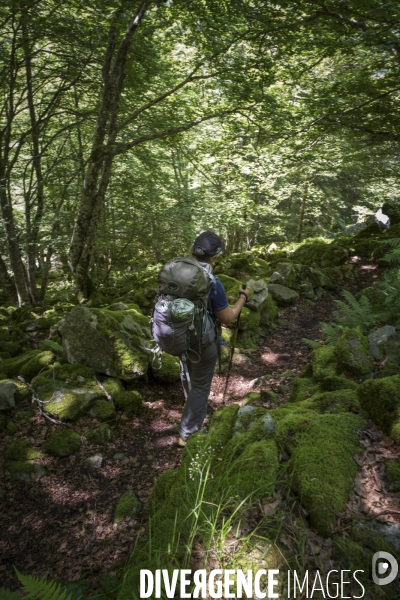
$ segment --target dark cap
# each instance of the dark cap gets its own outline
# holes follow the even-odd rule
[[[195,256],[200,257],[212,257],[217,255],[225,249],[225,244],[218,235],[209,231],[207,231],[200,234],[195,240],[193,245],[193,249]]]

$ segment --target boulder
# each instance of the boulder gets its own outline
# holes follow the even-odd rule
[[[366,411],[368,415],[384,432],[388,434],[400,445],[400,421],[399,417],[400,405],[400,375],[376,379],[370,379],[365,381],[357,388],[357,392],[361,407]]]
[[[390,325],[386,325],[373,332],[368,336],[369,350],[372,357],[378,360],[381,356],[380,346],[386,342],[392,336],[396,333],[396,328]]]
[[[269,281],[270,283],[283,285],[287,287],[292,288],[295,281],[297,275],[294,263],[286,263],[282,262],[277,264],[275,268],[275,272],[270,276]]]
[[[291,304],[295,302],[299,298],[299,294],[295,291],[289,288],[279,284],[268,284],[268,290],[271,294],[275,301],[277,302],[278,306],[286,306]]]
[[[267,302],[268,294],[268,289],[267,285],[263,279],[258,280],[252,279],[247,282],[247,287],[253,291],[253,293],[250,299],[246,304],[246,307],[253,311],[260,311],[264,307]]]
[[[142,508],[141,504],[133,490],[128,490],[120,498],[115,509],[114,516],[114,522],[118,523],[122,521],[127,517],[135,518],[140,512]]]
[[[64,429],[66,430],[57,431],[51,435],[47,441],[42,446],[44,452],[56,457],[63,457],[68,456],[76,452],[80,447],[82,443],[81,436],[71,429]]]
[[[18,390],[18,388],[13,381],[0,381],[0,410],[6,410],[15,407],[15,395]]]
[[[88,366],[99,372],[128,381],[136,379],[146,374],[151,354],[146,349],[146,344],[150,339],[149,320],[139,310],[133,309],[123,311],[100,309],[91,309],[85,306],[76,306],[65,316],[60,325],[59,330],[62,337],[62,343],[65,356],[69,363],[80,363]]]
[[[103,424],[98,427],[92,429],[86,432],[85,435],[86,439],[91,443],[99,445],[103,445],[113,440],[114,436],[113,430],[111,428],[108,424]]]
[[[344,370],[359,376],[366,375],[374,371],[374,364],[370,359],[368,353],[368,339],[357,331],[346,327],[344,330],[335,347],[335,354],[339,367]]]
[[[97,399],[105,399],[103,393],[98,387],[94,387],[90,384],[77,386],[72,385],[56,380],[47,382],[44,377],[37,381],[35,386],[41,399],[44,401],[43,410],[56,416],[63,421],[75,421],[86,415],[93,406]]]

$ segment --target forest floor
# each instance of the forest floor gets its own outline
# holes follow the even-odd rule
[[[80,451],[67,458],[46,457],[42,461],[48,476],[28,482],[5,482],[7,501],[0,505],[0,575],[1,587],[18,588],[13,566],[23,573],[65,581],[72,581],[87,577],[90,590],[99,588],[99,581],[106,571],[111,574],[123,566],[136,544],[145,538],[146,515],[144,510],[141,518],[114,523],[113,514],[118,499],[128,489],[132,488],[145,507],[155,480],[163,471],[180,466],[182,451],[176,444],[178,428],[184,400],[180,384],[161,385],[151,381],[134,386],[144,395],[147,408],[142,417],[132,419],[120,414],[114,427],[115,440],[104,447],[83,444]],[[330,322],[335,308],[334,300],[339,294],[324,293],[316,302],[300,301],[297,305],[280,310],[279,325],[273,330],[264,330],[258,351],[246,352],[233,364],[225,400],[227,404],[240,401],[244,394],[254,389],[253,379],[268,375],[262,388],[278,392],[278,405],[288,400],[293,376],[299,376],[302,367],[310,361],[311,349],[302,341],[304,337],[318,341],[321,336],[320,322]],[[399,455],[392,443],[369,422],[360,442],[365,450],[345,514],[341,515],[336,527],[343,528],[350,516],[373,517],[393,523],[400,523],[400,496],[387,491],[383,477],[383,460]],[[22,427],[17,436],[29,438],[33,446],[39,448],[48,432],[49,424],[38,416]],[[377,266],[364,262],[358,264],[360,280],[354,292],[378,282],[379,276]],[[224,402],[225,376],[215,375],[209,400],[209,415]],[[329,543],[309,531],[309,550],[312,554],[319,553],[328,566],[332,560]],[[103,456],[102,469],[88,472],[83,465],[85,459],[97,453]],[[89,417],[77,422],[75,429],[82,433],[95,424]],[[1,471],[4,475],[4,456],[9,440],[3,438],[1,442]],[[292,550],[290,541],[286,537],[286,545]]]

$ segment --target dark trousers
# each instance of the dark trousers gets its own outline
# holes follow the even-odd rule
[[[182,440],[187,440],[188,437],[200,429],[206,415],[207,409],[207,403],[218,355],[217,340],[202,348],[201,359],[197,362],[187,361],[187,369],[189,373],[192,390],[188,391],[188,384],[187,377],[181,361],[181,379],[184,389],[186,397],[186,401],[181,421],[180,430],[180,436]]]

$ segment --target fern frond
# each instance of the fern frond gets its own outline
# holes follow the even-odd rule
[[[20,596],[19,592],[15,592],[8,589],[2,588],[0,590],[0,600],[21,600],[21,596]]]
[[[358,326],[364,329],[364,333],[376,324],[376,315],[373,314],[371,302],[368,297],[364,295],[358,301],[348,290],[344,290],[343,295],[346,302],[335,300],[335,302],[339,309],[334,316],[336,320],[352,328],[356,328]]]
[[[343,330],[343,326],[334,323],[330,324],[322,322],[320,323],[325,340],[326,340],[328,345],[335,345],[341,335]]]
[[[40,579],[37,577],[30,575],[23,575],[16,570],[18,578],[23,587],[23,591],[25,595],[24,598],[32,600],[72,600],[71,594],[67,594],[67,590],[62,588],[61,584],[55,581],[48,580],[44,578]]]
[[[400,247],[400,238],[392,238],[388,240],[382,240],[378,242],[381,245],[387,245],[393,248],[395,248]]]
[[[315,348],[319,347],[321,345],[320,343],[313,340],[311,340],[307,338],[302,338],[303,343],[304,343],[310,347],[314,349]]]
[[[391,264],[400,264],[400,248],[397,248],[387,253],[383,256],[383,260]]]
[[[40,348],[44,350],[49,350],[56,354],[62,354],[63,350],[62,346],[52,340],[43,340],[40,344]]]

